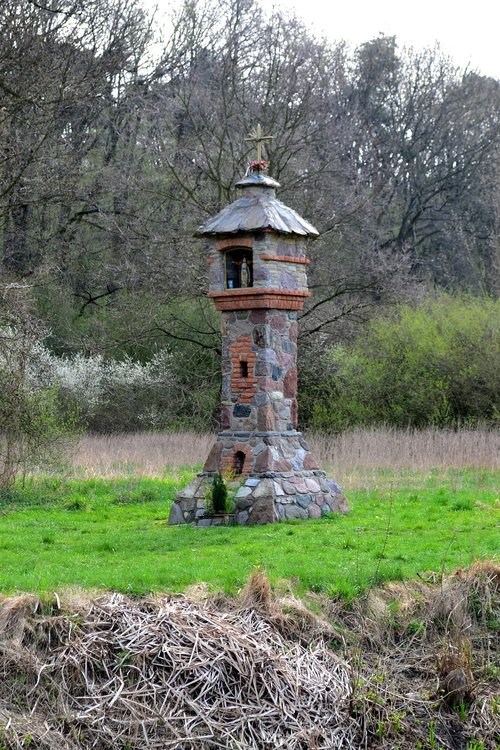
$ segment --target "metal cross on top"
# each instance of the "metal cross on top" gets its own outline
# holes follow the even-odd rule
[[[253,132],[249,133],[248,137],[244,139],[246,141],[255,143],[257,151],[257,157],[256,161],[261,163],[262,159],[262,143],[269,140],[272,140],[273,136],[268,135],[264,135],[261,126],[259,122],[255,128]]]

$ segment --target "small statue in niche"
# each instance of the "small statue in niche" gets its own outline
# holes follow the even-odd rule
[[[250,286],[250,270],[247,262],[244,257],[241,263],[240,274],[240,282],[241,288],[246,288]]]

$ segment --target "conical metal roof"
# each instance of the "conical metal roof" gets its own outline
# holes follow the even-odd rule
[[[304,237],[317,237],[319,232],[296,212],[277,199],[275,195],[275,188],[280,186],[278,182],[266,174],[259,172],[254,172],[237,182],[235,186],[244,191],[243,196],[227,206],[215,216],[211,218],[196,231],[195,236],[200,237],[234,234],[242,232],[253,232],[269,229],[283,234],[296,235]]]

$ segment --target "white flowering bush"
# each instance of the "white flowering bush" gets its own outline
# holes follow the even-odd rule
[[[218,397],[218,382],[214,356],[196,350],[186,354],[184,348],[173,352],[166,349],[158,351],[145,363],[128,356],[115,360],[96,355],[55,356],[45,344],[47,329],[32,315],[28,289],[10,286],[0,288],[0,487],[10,487],[18,474],[35,467],[59,463],[75,435],[83,428],[104,432],[150,429],[208,428]]]
[[[29,328],[27,316],[22,319],[27,326],[25,334],[17,325],[10,325],[10,317],[6,315],[0,319],[0,370],[10,374],[22,369],[23,392],[29,395],[51,392],[54,405],[59,404],[63,415],[78,415],[79,424],[84,428],[102,432],[124,431],[146,429],[188,429],[205,430],[216,424],[213,420],[219,400],[219,382],[220,366],[216,354],[210,350],[184,344],[172,350],[166,348],[156,351],[145,363],[127,355],[119,359],[107,358],[100,354],[90,355],[79,353],[56,357],[45,344],[47,332],[36,320]],[[19,363],[18,349],[22,354],[22,367]]]
[[[29,287],[17,284],[0,285],[0,492],[11,491],[17,476],[37,467],[47,467],[60,463],[75,434],[75,424],[69,409],[62,410],[57,387],[53,382],[52,364],[49,358],[39,345],[44,335],[43,327],[31,314],[31,302],[29,296]]]
[[[78,353],[72,356],[56,357],[39,341],[33,346],[28,375],[32,389],[55,386],[66,401],[76,406],[84,423],[94,429],[107,430],[165,427],[172,415],[158,403],[164,400],[164,394],[171,390],[172,376],[170,371],[171,355],[164,350],[158,351],[146,364],[128,357],[118,360],[106,359],[101,355],[85,355]]]
[[[91,430],[106,432],[148,429],[165,429],[186,428],[205,429],[209,426],[214,406],[218,401],[218,380],[213,375],[213,368],[207,367],[205,362],[188,362],[165,349],[159,350],[145,363],[127,356],[119,360],[107,359],[101,355],[85,355],[80,353],[62,357],[53,355],[41,341],[33,344],[27,374],[32,390],[51,387],[56,388],[63,403],[79,413],[81,424]]]

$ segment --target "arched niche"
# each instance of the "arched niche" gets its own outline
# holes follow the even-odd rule
[[[224,256],[225,278],[225,289],[231,289],[247,288],[253,286],[253,254],[251,249],[245,248],[233,248],[226,251]]]
[[[246,458],[244,451],[236,451],[233,455],[233,469],[236,475],[242,475]]]

